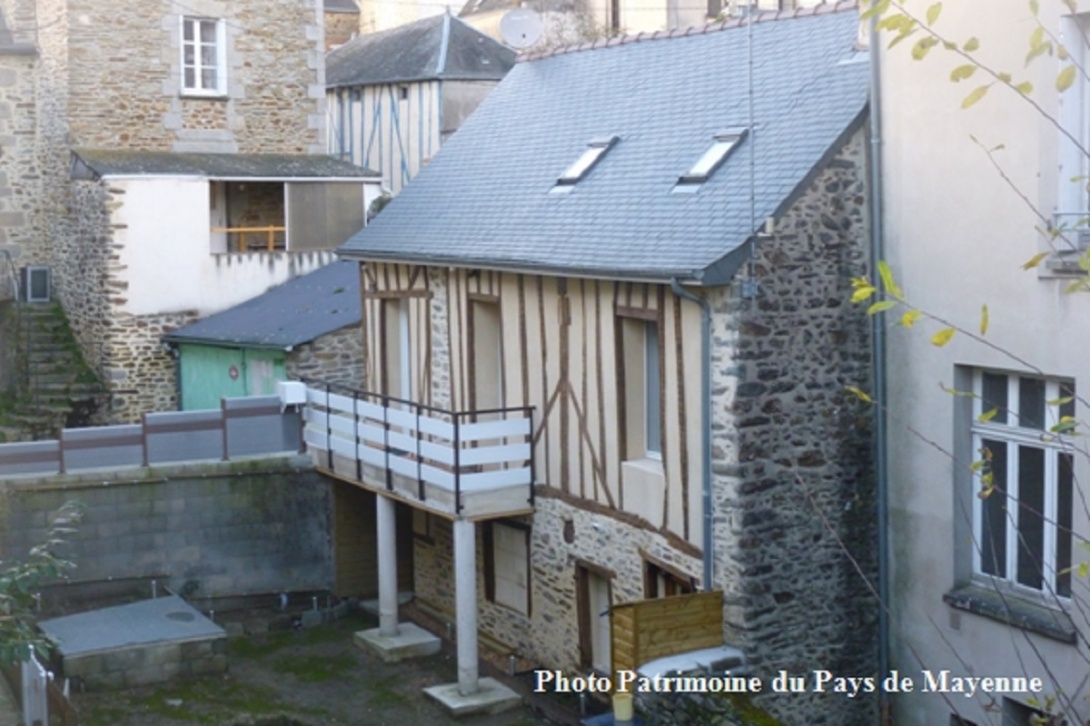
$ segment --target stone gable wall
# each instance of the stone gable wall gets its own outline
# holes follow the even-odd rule
[[[716,371],[715,387],[734,387],[733,406],[717,403],[717,419],[733,418],[733,437],[716,442],[737,466],[717,466],[717,553],[730,553],[720,583],[739,583],[728,600],[726,631],[735,634],[758,674],[770,680],[780,669],[807,677],[813,669],[826,669],[843,676],[866,676],[876,672],[876,603],[842,547],[841,541],[871,579],[877,573],[871,410],[844,389],[848,386],[871,387],[870,324],[863,308],[850,304],[851,278],[868,272],[865,133],[858,131],[778,223],[774,237],[758,240],[755,269],[760,291],[753,300],[734,296],[717,301],[717,310],[728,309],[736,343],[732,361]],[[798,723],[858,723],[878,719],[875,694],[848,700],[839,694],[762,695],[757,703],[782,719]]]

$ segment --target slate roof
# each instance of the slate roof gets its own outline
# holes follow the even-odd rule
[[[325,0],[324,5],[324,12],[359,13],[359,8],[355,0]]]
[[[518,63],[439,153],[369,226],[350,238],[339,252],[348,257],[628,279],[681,280],[712,285],[726,282],[745,258],[747,241],[767,217],[782,213],[863,120],[868,90],[868,62],[855,48],[859,19],[855,3],[802,10],[768,23],[763,15],[753,26],[754,130],[695,193],[671,193],[677,181],[711,145],[713,135],[725,129],[749,126],[747,28],[736,21],[683,31],[613,39]],[[550,193],[559,175],[580,156],[591,140],[614,135],[621,138],[568,194]],[[749,184],[752,150],[755,184]],[[755,215],[749,208],[753,188]]]
[[[281,179],[306,178],[378,178],[380,173],[323,155],[190,153],[91,149],[78,149],[73,151],[72,177],[79,179],[95,179],[105,176],[171,175],[216,178],[258,178]]]
[[[287,349],[312,341],[323,335],[361,322],[358,263],[340,261],[293,279],[239,305],[178,329],[164,336],[163,341],[221,346]]]
[[[326,59],[326,81],[328,87],[364,85],[432,80],[500,80],[515,64],[516,52],[446,12],[389,30],[360,36],[329,53]]]

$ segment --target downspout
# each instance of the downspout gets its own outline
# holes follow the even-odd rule
[[[711,352],[710,344],[711,334],[711,314],[710,305],[706,298],[695,295],[684,289],[676,277],[671,279],[671,289],[678,297],[695,303],[700,306],[702,323],[701,338],[701,363],[702,367],[701,386],[702,450],[703,570],[703,586],[705,591],[712,591],[714,557],[712,531],[713,519],[711,489],[712,478],[711,467]]]
[[[875,467],[877,506],[879,624],[879,675],[884,677],[890,671],[890,616],[889,535],[887,446],[885,328],[883,315],[871,316],[873,356],[875,414],[876,460]],[[870,163],[870,225],[871,241],[870,252],[872,269],[884,256],[883,221],[883,170],[882,165],[880,56],[878,42],[877,14],[871,16],[869,31],[870,79],[869,121]],[[884,690],[879,690],[879,724],[891,724],[890,695]]]

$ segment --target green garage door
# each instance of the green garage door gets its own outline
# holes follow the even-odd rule
[[[180,364],[181,406],[182,410],[219,409],[221,398],[275,394],[277,381],[285,379],[285,356],[284,352],[262,349],[237,349],[188,344],[182,344],[180,348]]]

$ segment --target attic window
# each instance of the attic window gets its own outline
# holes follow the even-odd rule
[[[697,185],[707,181],[719,166],[724,162],[731,152],[747,135],[748,130],[743,128],[726,130],[714,136],[712,144],[689,170],[678,178],[678,185]]]
[[[557,185],[574,185],[582,179],[606,152],[620,139],[617,135],[595,139],[588,143],[587,149],[583,153],[557,180]]]

